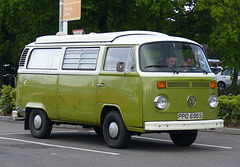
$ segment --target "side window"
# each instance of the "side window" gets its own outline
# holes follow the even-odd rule
[[[128,71],[134,71],[135,69],[135,63],[134,52],[134,48],[132,47],[120,47],[118,48],[108,48],[106,55],[104,67],[105,72],[106,71],[116,71],[116,67],[118,62],[124,62],[125,64],[125,69]]]
[[[65,53],[63,64],[63,69],[68,70],[76,69],[77,70],[95,70],[96,68],[97,61],[99,50],[99,48],[88,48],[90,49],[82,48],[68,48]]]
[[[222,75],[226,75],[230,76],[231,74],[231,70],[226,70],[222,72]]]
[[[54,70],[58,69],[59,64],[61,57],[61,51],[63,51],[59,48],[60,49],[34,49],[31,53],[29,61],[27,67],[29,69],[45,69]]]

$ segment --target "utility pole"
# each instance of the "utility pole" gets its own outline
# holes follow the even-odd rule
[[[63,0],[59,0],[59,32],[63,32],[63,24],[62,20],[63,16]]]
[[[62,32],[67,35],[68,33],[68,22],[67,21],[63,21],[63,0],[59,0],[59,32]]]

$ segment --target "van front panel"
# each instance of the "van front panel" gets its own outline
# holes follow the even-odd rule
[[[214,78],[200,78],[188,77],[184,78],[184,77],[180,78],[176,77],[142,77],[143,97],[143,122],[152,121],[173,121],[180,120],[184,119],[191,120],[188,113],[195,113],[200,114],[192,118],[192,120],[204,120],[217,119],[217,109],[212,109],[209,105],[208,99],[212,95],[217,95],[217,88],[210,88],[211,81],[214,82]],[[160,95],[164,96],[167,101],[167,106],[163,109],[159,109],[155,107],[154,102],[155,98]],[[164,82],[167,86],[164,88],[158,88],[158,82]],[[192,107],[189,103],[189,98],[192,97],[195,99],[195,103]],[[185,116],[182,119],[179,117],[181,113]]]

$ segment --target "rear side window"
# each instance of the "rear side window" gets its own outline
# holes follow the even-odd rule
[[[54,70],[58,69],[59,64],[61,57],[61,50],[60,48],[58,49],[34,49],[31,53],[29,61],[27,67],[29,69],[45,69]]]
[[[120,62],[124,62],[126,67],[127,71],[134,71],[135,69],[135,63],[134,52],[134,48],[132,47],[120,47],[118,48],[108,48],[105,60],[104,69],[106,71],[116,71],[117,63]]]
[[[96,68],[97,61],[99,50],[99,48],[68,48],[65,53],[63,64],[63,69],[68,70],[74,69],[77,70],[95,70]]]

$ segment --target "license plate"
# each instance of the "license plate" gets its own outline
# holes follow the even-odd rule
[[[195,113],[178,113],[178,120],[198,120],[203,119],[203,112],[199,112]]]

